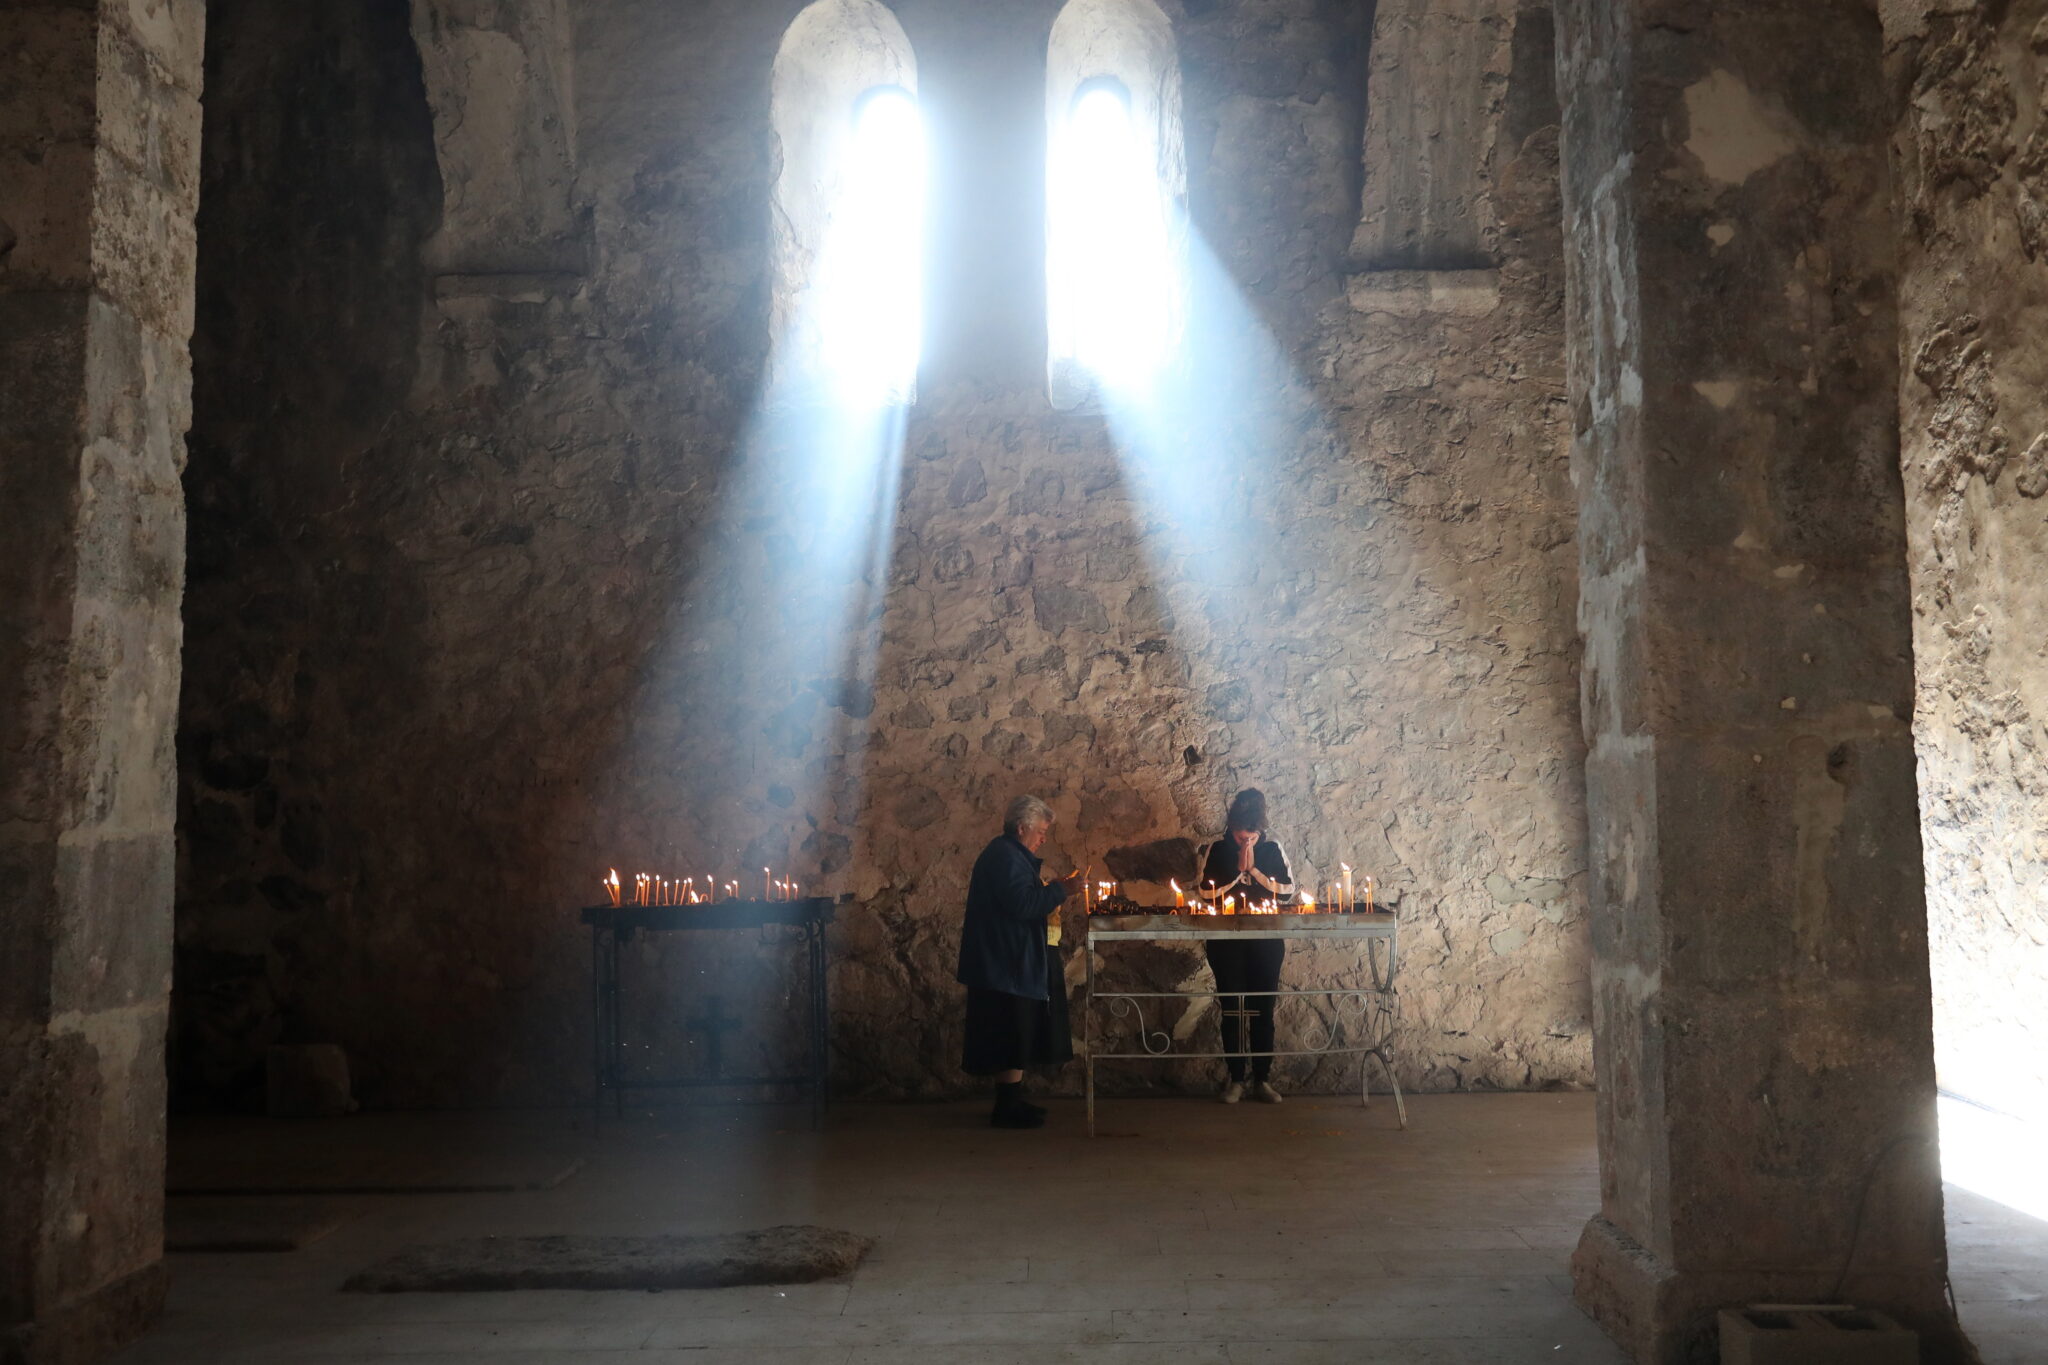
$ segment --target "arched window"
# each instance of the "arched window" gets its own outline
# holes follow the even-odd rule
[[[818,0],[797,14],[778,49],[771,80],[771,122],[778,142],[779,164],[772,197],[771,392],[775,401],[873,407],[912,402],[922,335],[923,236],[925,159],[913,53],[898,21],[878,0]]]
[[[1053,26],[1048,52],[1047,279],[1049,389],[1054,407],[1071,410],[1120,391],[1143,391],[1170,364],[1179,344],[1184,315],[1183,216],[1185,181],[1179,72],[1170,23],[1153,0],[1069,0]]]

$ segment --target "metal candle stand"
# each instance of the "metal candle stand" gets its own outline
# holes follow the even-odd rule
[[[1095,1074],[1097,1061],[1359,1055],[1361,1059],[1361,1105],[1369,1104],[1370,1059],[1378,1060],[1392,1091],[1401,1128],[1407,1128],[1405,1102],[1390,1060],[1392,1037],[1398,1023],[1398,997],[1393,983],[1398,965],[1398,929],[1395,914],[1266,914],[1227,916],[1154,913],[1090,916],[1087,927],[1083,1031],[1087,1125],[1090,1136],[1095,1134]],[[1118,941],[1202,941],[1237,937],[1361,943],[1370,984],[1354,988],[1260,992],[1184,991],[1164,992],[1098,991],[1094,972],[1097,944]],[[1358,1034],[1354,1045],[1338,1046],[1338,1020],[1327,1021],[1321,1047],[1291,1050],[1218,1052],[1176,1052],[1172,1030],[1147,1026],[1142,1001],[1225,997],[1323,998],[1359,1007]],[[1141,1053],[1095,1051],[1096,1001],[1107,1002],[1109,1015],[1120,1020],[1135,1018]]]
[[[810,1090],[812,1128],[820,1127],[828,1084],[828,1009],[825,932],[834,917],[832,897],[808,897],[781,901],[731,901],[679,906],[607,905],[582,909],[580,919],[591,927],[594,1018],[594,1112],[601,1119],[608,1091],[616,1113],[623,1114],[625,1091],[747,1086],[802,1085]],[[806,951],[809,1006],[808,1068],[800,1075],[629,1079],[625,1069],[622,1033],[623,999],[618,947],[637,933],[758,928],[770,925],[788,925],[801,929]],[[719,1023],[715,996],[707,1019],[715,1028]]]

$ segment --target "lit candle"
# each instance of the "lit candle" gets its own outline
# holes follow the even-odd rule
[[[1225,895],[1223,902],[1223,913],[1226,915],[1235,915],[1235,898],[1231,896]]]
[[[1306,894],[1301,898],[1299,909],[1301,913],[1314,913],[1317,902],[1313,895]]]
[[[1354,908],[1352,878],[1352,868],[1347,864],[1340,864],[1342,871],[1342,894],[1340,902],[1340,913],[1351,913]]]
[[[770,870],[766,867],[762,868],[763,876],[763,896],[764,900],[772,900],[772,889],[770,879]]]
[[[1186,903],[1184,894],[1177,884],[1177,880],[1172,880],[1170,884],[1174,897],[1174,906],[1176,910],[1184,909]]]
[[[1367,913],[1375,913],[1374,900],[1374,879],[1368,875],[1364,879]]]
[[[621,904],[621,896],[620,881],[616,868],[612,868],[605,884],[612,904],[615,908]]]

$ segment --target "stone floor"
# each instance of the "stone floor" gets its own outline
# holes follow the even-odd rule
[[[410,1156],[448,1168],[452,1153],[582,1145],[589,1165],[557,1187],[508,1193],[382,1195],[347,1200],[341,1229],[297,1253],[173,1256],[172,1309],[161,1329],[117,1358],[119,1365],[377,1361],[608,1365],[1039,1365],[1293,1365],[1317,1362],[1494,1365],[1532,1360],[1602,1365],[1622,1358],[1568,1302],[1567,1253],[1596,1197],[1590,1095],[1489,1095],[1413,1099],[1410,1131],[1396,1131],[1391,1106],[1299,1097],[1278,1108],[1161,1100],[1105,1101],[1099,1139],[1081,1137],[1078,1107],[1061,1103],[1044,1133],[991,1132],[970,1106],[843,1106],[821,1137],[781,1110],[698,1110],[565,1135],[568,1116],[364,1116],[343,1120],[390,1170]],[[877,1251],[851,1278],[812,1285],[691,1292],[341,1295],[335,1286],[369,1262],[416,1241],[491,1234],[672,1232],[742,1228],[790,1220],[846,1227],[878,1238]],[[1957,1286],[1993,1365],[2048,1361],[2048,1226],[1952,1190]],[[246,1127],[182,1132],[184,1144],[249,1140]]]

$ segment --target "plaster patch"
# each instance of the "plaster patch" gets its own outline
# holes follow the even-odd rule
[[[1718,69],[1685,90],[1689,129],[1686,147],[1696,157],[1709,178],[1723,184],[1739,184],[1792,152],[1796,144],[1773,126],[1777,120],[1736,75]]]
[[[1740,393],[1742,387],[1739,381],[1720,380],[1722,381],[1698,381],[1693,385],[1693,389],[1718,409],[1727,409],[1733,404]]]
[[[1735,227],[1728,223],[1718,223],[1707,226],[1706,233],[1716,250],[1729,244],[1736,235]]]

